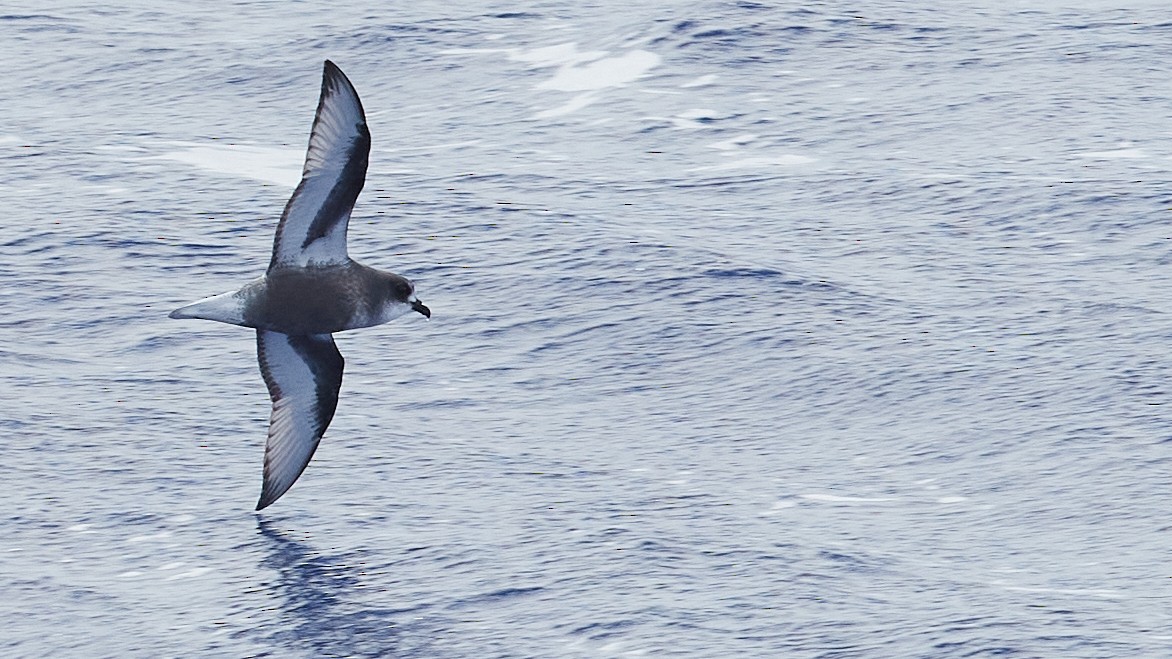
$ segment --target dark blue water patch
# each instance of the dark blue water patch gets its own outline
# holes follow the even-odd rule
[[[1091,21],[1075,23],[1069,23],[1054,25],[1052,29],[1063,31],[1071,31],[1100,30],[1106,28],[1123,28],[1126,30],[1134,29],[1140,27],[1135,21],[1127,20],[1121,20],[1117,21]]]
[[[638,626],[640,623],[635,620],[626,619],[617,621],[592,623],[572,629],[570,633],[585,635],[593,640],[601,640],[621,633],[630,628]]]
[[[33,425],[18,419],[4,417],[0,417],[0,429],[11,430],[15,431],[19,430],[23,430],[30,427]]]
[[[634,545],[631,549],[637,551],[656,553],[661,555],[656,557],[658,561],[674,561],[683,560],[684,556],[680,555],[676,549],[664,543],[655,540],[647,539],[641,541]]]
[[[562,340],[578,339],[601,333],[607,335],[612,335],[616,334],[624,329],[624,324],[619,322],[602,322],[586,327],[577,328],[560,336]]]
[[[437,42],[436,37],[440,35],[470,35],[472,31],[467,28],[456,26],[451,19],[443,18],[439,18],[431,20],[424,20],[414,24],[392,23],[378,26],[369,31],[359,31],[347,35],[346,45],[363,44],[381,44],[394,41],[404,41],[413,42],[419,45],[435,46]]]
[[[518,19],[525,20],[533,20],[543,18],[543,15],[535,12],[504,12],[496,14],[489,14],[487,17],[508,20],[514,20]]]
[[[1147,51],[1151,51],[1151,45],[1147,43],[1104,43],[1098,45],[1096,49],[1103,52],[1120,51],[1134,50]]]
[[[426,264],[413,265],[409,270],[417,276],[439,274],[444,274],[454,272],[470,272],[472,269],[465,265],[456,265],[441,263],[424,263]],[[404,268],[401,272],[407,272]]]
[[[533,478],[553,480],[590,478],[603,477],[609,475],[611,471],[567,468],[556,471],[549,469],[537,471],[530,470],[526,471],[516,471],[504,470],[501,475],[510,477]],[[526,454],[519,456],[500,456],[498,461],[510,464],[521,460]]]
[[[903,29],[905,26],[899,23],[870,20],[863,16],[853,15],[855,16],[831,17],[827,19],[827,23],[832,26],[841,27],[861,27],[878,30],[889,31]]]
[[[718,28],[697,32],[691,35],[692,41],[680,45],[681,49],[694,45],[702,41],[714,41],[720,44],[729,46],[742,45],[760,37],[767,37],[773,39],[805,34],[814,31],[809,26],[797,25],[763,26],[759,24],[738,28]],[[766,50],[771,53],[781,53],[788,52],[789,48],[773,47]]]
[[[721,175],[682,182],[678,179],[663,182],[671,187],[679,189],[715,189],[714,191],[720,193],[741,194],[746,192],[745,187],[750,185],[750,191],[757,192],[757,185],[763,183],[770,183],[780,181],[790,181],[801,178],[792,174],[741,174],[739,175]]]
[[[525,597],[542,592],[546,589],[540,585],[532,587],[511,587],[472,596],[455,601],[448,605],[449,610],[459,609],[471,606],[499,604],[507,600]]]
[[[752,35],[752,31],[748,28],[740,29],[714,29],[693,34],[692,38],[696,40],[726,40],[728,39],[739,40]]]
[[[765,279],[783,276],[783,272],[767,268],[751,268],[745,267],[743,268],[711,269],[703,271],[704,276],[719,278],[736,278]],[[793,285],[801,285],[801,281],[795,279],[785,283]]]
[[[819,557],[829,561],[845,569],[850,572],[870,572],[878,570],[879,567],[860,557],[845,553],[827,550],[822,550],[818,552]]]
[[[80,28],[67,19],[41,14],[11,14],[0,16],[0,21],[12,22],[20,24],[18,30],[23,33],[58,32],[73,34],[79,32]],[[33,24],[25,24],[26,21]]]
[[[703,271],[702,276],[723,279],[740,279],[753,280],[778,285],[784,288],[825,293],[845,293],[844,289],[830,281],[819,279],[806,279],[769,268],[736,267],[732,268],[715,268]]]
[[[169,515],[114,510],[107,512],[100,518],[104,521],[98,523],[104,526],[108,525],[112,527],[128,527],[141,526],[156,530],[166,527],[169,521]]]
[[[694,54],[711,53],[718,56],[708,62],[721,66],[733,66],[758,63],[775,62],[790,55],[795,39],[813,31],[810,27],[803,25],[769,24],[748,15],[741,24],[729,15],[721,15],[719,24],[714,25],[702,19],[689,19],[678,21],[670,28],[670,33],[652,40],[650,45],[660,48],[673,48]],[[745,13],[755,11],[755,6],[736,7]]]
[[[21,253],[25,255],[34,254],[54,249],[60,246],[58,233],[50,231],[43,231],[34,233],[24,233],[19,237],[6,242],[0,243],[0,248],[30,247],[31,248]]]
[[[19,159],[36,157],[48,155],[50,151],[34,150],[37,148],[32,145],[21,145],[21,151],[11,153],[0,156],[0,158],[9,159]]]
[[[976,641],[949,642],[936,644],[933,648],[942,652],[947,656],[979,657],[984,656],[1002,656],[1019,655],[1030,656],[1017,647],[1002,645],[989,647],[977,639]],[[962,654],[955,656],[955,651],[968,650]]]
[[[287,629],[279,630],[266,636],[266,643],[283,649],[269,656],[287,656],[287,648],[304,648],[312,652],[314,656],[331,657],[353,657],[374,658],[404,656],[405,649],[402,642],[399,624],[390,618],[396,614],[391,610],[369,609],[341,612],[326,610],[303,609],[285,612],[292,626]],[[250,631],[235,632],[238,638],[256,635]]]
[[[454,409],[484,407],[484,402],[479,400],[468,398],[449,398],[447,399],[438,399],[416,405],[417,409],[425,410],[430,409],[443,409],[450,410]]]

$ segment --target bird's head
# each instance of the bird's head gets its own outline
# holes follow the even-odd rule
[[[412,310],[421,314],[430,319],[431,314],[430,309],[419,300],[415,293],[415,287],[413,282],[409,282],[410,290],[407,301],[411,306]]]

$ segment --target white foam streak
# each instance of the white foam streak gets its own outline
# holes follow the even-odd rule
[[[1110,151],[1090,152],[1079,154],[1081,157],[1093,159],[1125,159],[1146,158],[1150,156],[1141,149],[1135,148],[1127,148]]]
[[[536,88],[572,92],[590,91],[625,85],[639,79],[661,62],[660,56],[648,51],[634,50],[620,56],[603,58],[584,64],[575,63],[563,65],[552,79],[539,84]]]
[[[575,96],[569,101],[563,105],[536,113],[534,117],[538,119],[545,119],[570,114],[587,106],[594,102],[599,96],[593,92],[585,92]]]
[[[716,165],[694,168],[688,171],[698,172],[705,171],[724,171],[742,169],[763,169],[779,167],[795,167],[816,162],[815,158],[793,154],[781,154],[774,156],[764,156],[745,158]]]
[[[624,86],[640,79],[661,62],[659,54],[640,49],[633,49],[613,57],[606,51],[580,51],[575,43],[571,42],[527,50],[509,51],[509,60],[528,63],[530,68],[558,67],[553,77],[535,84],[534,89],[576,93],[570,100],[556,107],[539,111],[534,115],[534,119],[546,119],[571,114],[595,102],[602,90]]]
[[[715,74],[705,74],[693,80],[680,85],[681,88],[693,88],[707,86],[713,84],[717,77]]]
[[[249,178],[294,188],[301,178],[301,167],[305,152],[297,149],[235,144],[210,144],[178,143],[181,149],[163,154],[154,158],[179,162],[214,172]]]
[[[892,498],[874,497],[859,497],[836,495],[820,493],[799,494],[799,498],[807,500],[829,503],[848,504],[857,504],[880,503],[895,501],[896,499]]]

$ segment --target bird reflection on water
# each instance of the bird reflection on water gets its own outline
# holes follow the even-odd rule
[[[277,573],[272,589],[280,602],[282,625],[266,639],[277,648],[309,650],[315,656],[380,657],[419,656],[417,642],[408,643],[411,647],[402,647],[402,634],[394,617],[415,610],[371,607],[361,601],[363,575],[367,568],[358,552],[333,553],[316,548],[304,538],[304,534],[278,529],[270,520],[258,519],[258,532],[264,539],[266,555],[260,565]]]

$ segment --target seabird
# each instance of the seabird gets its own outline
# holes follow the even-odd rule
[[[207,319],[256,329],[259,367],[273,403],[265,454],[262,491],[256,510],[264,509],[283,495],[306,468],[335,413],[345,361],[333,342],[333,332],[383,324],[413,310],[430,319],[430,310],[416,296],[413,282],[397,274],[377,270],[350,260],[347,251],[347,226],[354,204],[364,184],[371,138],[361,103],[351,82],[335,64],[326,59],[318,106],[310,135],[302,179],[286,205],[276,230],[271,262],[265,274],[237,290],[200,300],[169,313],[170,318]]]

